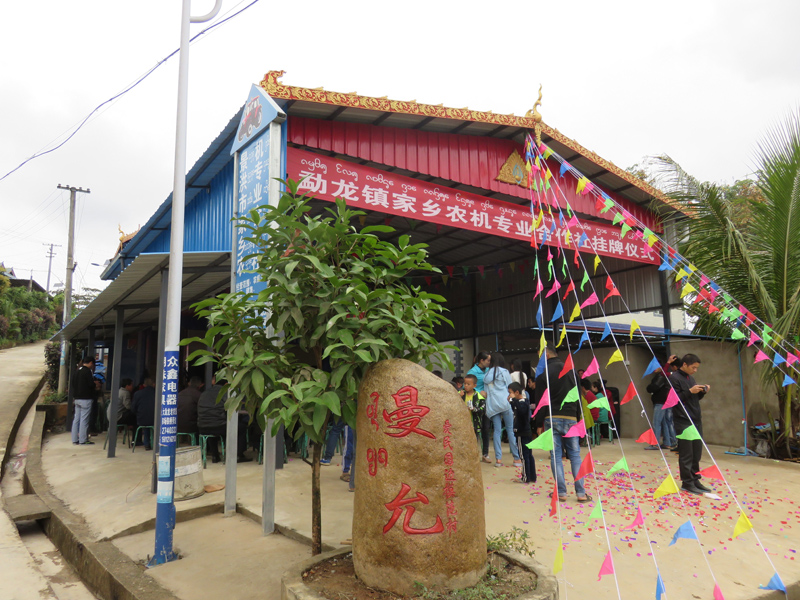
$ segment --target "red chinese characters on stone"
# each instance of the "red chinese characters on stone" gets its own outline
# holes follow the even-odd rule
[[[453,468],[454,458],[452,452],[445,452],[444,457],[444,468],[445,483],[443,490],[443,495],[445,500],[447,521],[445,527],[450,535],[457,533],[457,528],[458,524],[457,517],[458,512],[455,506],[454,498],[456,497],[455,486],[456,477]],[[452,450],[450,439],[451,430],[452,426],[449,420],[445,420],[443,427],[443,448]]]
[[[370,421],[375,427],[377,432],[379,429],[379,424],[377,419],[378,415],[378,401],[380,397],[379,392],[372,392],[370,395],[372,402],[366,405],[366,414]]]
[[[385,448],[374,449],[369,448],[366,453],[368,464],[368,471],[370,476],[376,476],[378,465],[387,466],[388,462],[388,454]]]
[[[440,533],[444,530],[444,526],[440,517],[437,515],[435,524],[433,526],[423,529],[412,528],[409,521],[415,512],[416,508],[410,505],[416,502],[420,502],[425,505],[429,504],[428,497],[418,491],[415,498],[404,498],[411,489],[409,485],[402,483],[400,492],[393,501],[385,504],[386,509],[392,512],[392,516],[384,527],[382,532],[385,534],[396,524],[405,506],[406,510],[403,522],[403,532],[407,534],[435,534]]]
[[[390,424],[388,428],[399,430],[395,432],[384,432],[390,437],[404,437],[413,432],[432,439],[436,439],[435,435],[428,431],[418,428],[422,418],[430,412],[430,408],[418,404],[418,390],[411,386],[403,386],[397,393],[392,395],[398,409],[390,413],[383,409],[383,419]]]

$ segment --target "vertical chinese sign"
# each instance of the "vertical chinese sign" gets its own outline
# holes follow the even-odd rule
[[[277,202],[280,191],[279,183],[274,179],[282,177],[281,164],[285,162],[280,123],[285,122],[285,114],[260,87],[253,85],[243,110],[231,152],[234,156],[235,172],[233,218],[239,217],[258,207]],[[245,240],[248,234],[235,226],[233,239],[232,274],[231,289],[236,292],[257,293],[264,287],[257,274],[247,272],[257,267],[257,258],[252,256],[255,250],[254,244]]]
[[[360,387],[357,418],[355,519],[353,525],[353,546],[356,574],[368,585],[402,594],[413,593],[413,581],[430,587],[456,587],[474,584],[483,573],[486,559],[483,493],[479,456],[469,411],[450,385],[418,365],[401,359],[378,362],[366,375]]]

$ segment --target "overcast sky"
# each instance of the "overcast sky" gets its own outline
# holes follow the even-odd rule
[[[783,0],[635,2],[485,2],[429,0],[397,3],[330,1],[260,2],[194,43],[191,47],[188,152],[189,169],[247,98],[249,88],[269,70],[286,69],[283,83],[377,96],[522,115],[532,106],[540,82],[545,86],[542,112],[545,122],[624,169],[653,154],[668,153],[699,179],[730,183],[751,173],[755,146],[766,130],[798,107],[800,95],[800,42],[795,30],[800,20],[800,3]],[[92,189],[90,195],[78,195],[75,287],[103,287],[100,265],[116,253],[120,227],[127,233],[144,224],[171,191],[177,85],[177,55],[125,96],[106,107],[61,149],[30,163],[0,182],[0,261],[45,285],[48,267],[45,244],[57,244],[51,283],[63,282],[66,262],[68,193],[56,189],[58,183]],[[115,95],[179,46],[180,4],[177,0],[141,0],[134,2],[40,0],[5,4],[0,22],[0,177],[37,151],[50,147],[103,101]],[[224,1],[221,15],[240,9],[250,2]],[[210,11],[213,0],[194,0],[194,14]],[[192,35],[209,25],[193,25]]]

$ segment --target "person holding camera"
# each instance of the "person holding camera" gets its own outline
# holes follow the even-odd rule
[[[681,358],[679,368],[670,375],[669,379],[681,402],[674,407],[673,417],[676,431],[680,435],[693,424],[702,437],[702,427],[700,401],[710,390],[710,386],[697,384],[694,378],[701,362],[697,355],[689,353]],[[703,445],[701,439],[689,440],[678,438],[679,467],[683,490],[696,495],[701,495],[712,490],[701,483],[699,472]]]

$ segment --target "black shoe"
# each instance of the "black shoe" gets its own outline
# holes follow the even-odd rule
[[[705,493],[693,484],[683,484],[681,490],[692,494],[701,496]]]
[[[95,442],[87,440],[87,441],[80,444],[81,445],[94,445],[95,443]]]
[[[220,461],[221,460],[219,456],[211,456],[211,460],[213,464],[219,463]]]
[[[237,458],[237,463],[240,463],[251,462],[253,459],[249,457],[242,455]]]
[[[714,490],[712,490],[698,481],[697,480],[694,482],[694,486],[703,492],[711,492]]]
[[[151,451],[152,449],[152,447],[147,445],[145,445],[144,448],[145,451]]]

